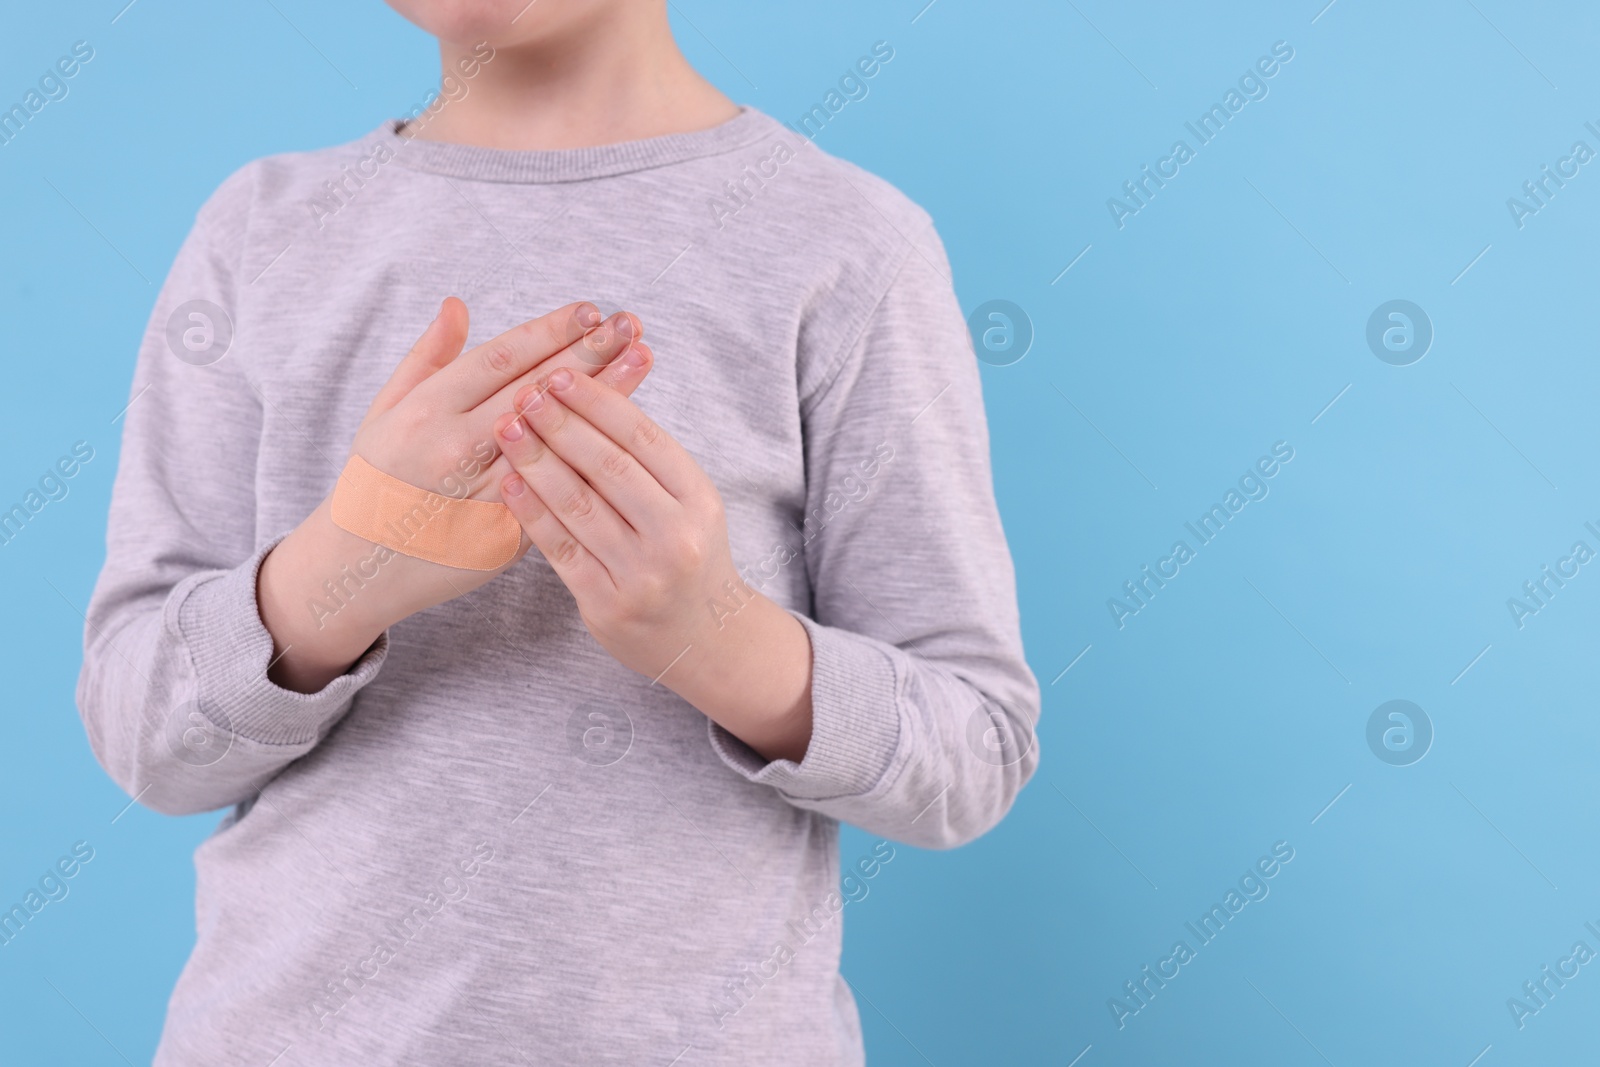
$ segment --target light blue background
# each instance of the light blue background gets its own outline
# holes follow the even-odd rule
[[[955,854],[901,849],[847,913],[846,975],[858,991],[872,1064],[1081,1064],[1546,1064],[1591,1058],[1600,1029],[1600,965],[1587,967],[1519,1032],[1505,1003],[1600,921],[1594,762],[1600,562],[1589,565],[1519,631],[1505,601],[1600,522],[1594,316],[1600,165],[1590,165],[1519,231],[1505,202],[1600,120],[1594,59],[1599,17],[1589,5],[1501,0],[1188,4],[893,2],[771,5],[674,0],[675,25],[690,57],[731,96],[793,122],[879,39],[897,56],[820,136],[819,145],[883,175],[931,211],[948,246],[963,307],[1006,298],[1027,310],[1037,337],[1021,363],[983,369],[999,498],[1018,567],[1027,651],[1045,689],[1041,770],[1000,829]],[[225,175],[253,157],[349,140],[420,102],[437,75],[431,43],[376,2],[137,0],[66,5],[12,5],[0,19],[0,101],[10,103],[79,38],[97,56],[0,157],[0,308],[6,322],[0,496],[6,507],[79,438],[95,458],[0,557],[6,719],[0,786],[0,898],[8,904],[80,838],[97,856],[0,957],[0,1059],[9,1064],[149,1062],[169,991],[192,943],[192,851],[217,818],[170,819],[134,808],[94,763],[73,706],[83,608],[102,558],[105,514],[134,353],[158,284],[201,202]],[[1279,439],[1296,450],[1271,487],[1120,631],[1105,604]],[[1280,839],[1296,852],[1271,885],[1119,1032],[1106,1004]],[[1294,60],[1122,230],[1105,201],[1156,158],[1278,40]],[[1368,314],[1394,297],[1421,304],[1437,330],[1430,353],[1408,368],[1379,362],[1363,340]],[[1371,710],[1398,697],[1423,706],[1438,732],[1428,756],[1409,768],[1380,763],[1364,740]],[[871,839],[849,832],[845,861],[870,850]]]

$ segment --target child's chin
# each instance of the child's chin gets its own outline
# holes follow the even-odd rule
[[[583,15],[589,9],[602,6],[603,0],[497,0],[386,0],[393,9],[420,28],[444,41],[466,45],[487,41],[493,44],[509,45],[534,40]]]

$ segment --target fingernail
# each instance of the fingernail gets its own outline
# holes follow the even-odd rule
[[[502,485],[502,490],[506,495],[513,496],[521,496],[525,488],[525,484],[522,478],[517,475],[511,475],[506,478]]]
[[[550,379],[550,387],[555,390],[563,391],[571,387],[573,383],[573,376],[569,370],[562,368],[552,372]]]
[[[604,318],[597,308],[592,304],[586,302],[577,309],[578,320],[584,327],[592,327],[598,325]]]
[[[616,329],[619,335],[625,338],[631,338],[634,334],[634,327],[631,317],[626,314],[619,315]]]
[[[523,437],[522,420],[518,417],[511,420],[501,431],[501,436],[508,441],[518,441]]]
[[[623,365],[628,368],[633,369],[644,367],[646,360],[644,353],[637,347],[630,346],[623,357]]]
[[[521,406],[523,411],[536,411],[541,409],[544,403],[544,396],[542,391],[535,390],[526,400]]]

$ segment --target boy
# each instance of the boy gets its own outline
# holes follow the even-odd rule
[[[170,1002],[156,1064],[859,1064],[863,1056],[855,1002],[839,974],[838,821],[918,847],[954,847],[998,822],[1036,765],[1037,685],[1022,657],[1010,561],[993,500],[978,375],[943,253],[926,215],[881,181],[827,156],[764,114],[736,106],[693,71],[671,40],[664,0],[392,0],[396,10],[441,40],[445,94],[425,113],[337,149],[258,160],[230,177],[203,208],[160,296],[138,363],[110,519],[107,560],[89,612],[79,703],[97,758],[129,793],[162,813],[234,809],[196,853],[198,941]],[[369,526],[380,486],[432,495],[402,537]],[[469,511],[495,526],[456,536],[453,517]],[[747,190],[730,218],[727,185]],[[602,319],[594,302],[630,308]]]

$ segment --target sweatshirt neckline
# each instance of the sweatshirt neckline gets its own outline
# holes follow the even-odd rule
[[[739,114],[718,125],[705,129],[590,147],[546,150],[515,150],[410,138],[400,132],[407,120],[395,119],[385,123],[378,132],[395,154],[395,160],[412,169],[467,179],[512,183],[571,182],[618,175],[728,152],[753,142],[765,134],[770,122],[762,112],[741,105]]]

